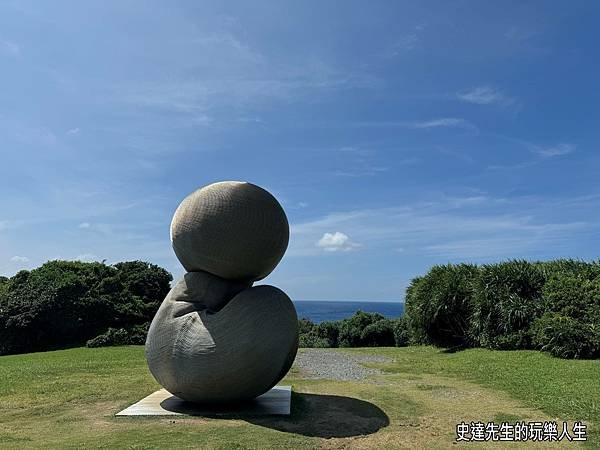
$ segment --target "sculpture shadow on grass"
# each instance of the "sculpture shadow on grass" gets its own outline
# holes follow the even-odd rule
[[[340,438],[372,434],[389,425],[389,419],[385,412],[375,405],[366,401],[354,398],[341,396],[301,393],[292,393],[291,416],[267,416],[251,418],[244,418],[247,422],[275,430],[313,437],[330,438]]]
[[[161,402],[161,406],[167,410],[194,416],[213,417],[223,419],[240,419],[256,425],[280,431],[313,437],[330,438],[335,437],[340,438],[372,434],[389,425],[389,419],[385,412],[375,405],[366,401],[354,398],[341,396],[301,393],[293,392],[291,400],[291,416],[252,416],[253,405],[252,401],[234,404],[214,405],[201,405],[183,401],[175,397],[171,397]]]

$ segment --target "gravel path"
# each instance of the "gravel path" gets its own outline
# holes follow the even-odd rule
[[[390,362],[392,359],[383,356],[352,354],[353,353],[330,349],[320,349],[308,348],[306,349],[301,349],[295,360],[295,364],[304,378],[321,379],[346,380],[361,380],[370,375],[383,373],[379,370],[365,367],[359,363],[368,362]]]

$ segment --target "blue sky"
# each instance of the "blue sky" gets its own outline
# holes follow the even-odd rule
[[[463,261],[483,263],[511,258],[546,259],[561,257],[597,259],[600,240],[600,119],[598,2],[443,2],[147,2],[30,2],[0,1],[0,274],[11,275],[23,268],[34,268],[50,258],[119,261],[139,258],[161,265],[178,277],[184,274],[169,245],[169,222],[178,202],[198,187],[219,180],[246,180],[267,188],[282,202],[291,224],[291,243],[281,264],[265,282],[277,285],[295,299],[350,300],[400,300],[411,278],[425,272],[433,264]]]

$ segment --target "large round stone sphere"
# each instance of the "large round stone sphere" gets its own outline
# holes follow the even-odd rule
[[[212,184],[202,188],[189,195],[178,207],[173,217],[170,230],[172,245],[178,259],[188,272],[205,271],[223,278],[233,280],[258,280],[267,276],[280,261],[287,247],[289,239],[289,226],[284,210],[275,198],[267,191],[253,184],[244,182],[227,181]]]
[[[149,328],[145,347],[148,366],[155,379],[172,394],[187,401],[205,403],[223,403],[252,399],[266,392],[285,376],[295,357],[298,345],[298,321],[295,309],[289,297],[279,289],[265,285],[245,288],[243,283],[235,284],[203,272],[189,273],[174,286],[161,305]]]

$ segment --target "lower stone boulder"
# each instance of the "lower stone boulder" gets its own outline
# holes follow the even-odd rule
[[[276,287],[265,285],[251,287],[251,283],[232,282],[204,272],[190,272],[174,286],[161,305],[150,327],[146,343],[146,355],[150,371],[158,382],[174,395],[188,401],[203,403],[225,403],[252,399],[266,392],[281,380],[293,363],[298,348],[298,320],[293,304],[287,295]]]

